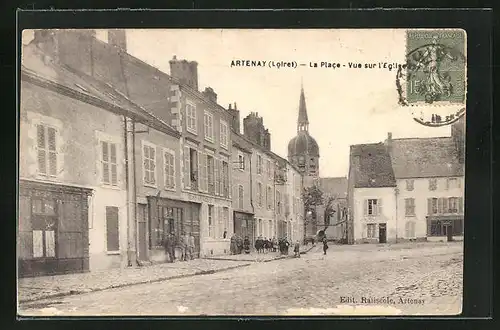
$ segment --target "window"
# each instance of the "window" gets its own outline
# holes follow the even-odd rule
[[[229,227],[229,208],[225,207],[222,208],[223,214],[222,213],[223,219],[223,226],[221,236],[222,238],[223,236],[224,231],[228,231]]]
[[[102,173],[102,183],[108,185],[117,186],[117,149],[115,143],[106,142],[102,141],[101,144],[101,151]]]
[[[276,194],[276,212],[277,214],[281,214],[281,195],[279,191],[277,191]]]
[[[367,238],[376,238],[376,224],[367,224]]]
[[[414,189],[414,180],[406,180],[406,190],[409,191],[413,191]]]
[[[450,197],[448,201],[448,213],[459,213],[458,198],[456,197]]]
[[[175,189],[175,155],[173,151],[164,151],[164,178],[165,180],[164,184],[166,189]]]
[[[380,199],[369,199],[365,201],[365,215],[372,216],[378,216],[382,214],[382,200]]]
[[[56,204],[54,200],[49,200],[33,199],[32,204],[32,212],[33,216],[31,217],[32,225],[32,238],[33,258],[52,258],[56,256],[55,241],[57,221]]]
[[[184,182],[185,188],[196,190],[198,189],[198,154],[197,150],[189,147],[185,147],[184,158],[185,163],[184,170]]]
[[[244,204],[243,200],[244,196],[244,189],[242,185],[238,185],[238,207],[239,209],[243,209],[244,208]]]
[[[438,212],[438,199],[436,198],[429,198],[428,201],[428,214],[430,215],[439,213]]]
[[[262,207],[262,185],[261,183],[257,183],[257,198],[258,206],[261,207]]]
[[[144,180],[144,184],[151,186],[156,186],[156,148],[152,145],[144,143],[143,148],[143,158]]]
[[[266,201],[267,199],[267,207],[268,209],[272,209],[272,203],[273,205],[272,198],[272,189],[269,185],[267,188]]]
[[[213,194],[215,193],[215,180],[214,176],[215,172],[215,162],[213,157],[209,155],[207,155],[207,162],[208,182],[208,193]]]
[[[187,130],[192,133],[197,134],[197,122],[196,109],[193,105],[188,103],[187,105],[186,103],[186,112]]]
[[[118,207],[110,206],[106,206],[106,232],[107,252],[115,252],[120,250],[119,245],[119,211]]]
[[[205,112],[204,115],[204,133],[205,139],[211,142],[214,142],[214,137],[213,120],[213,116],[211,113],[207,112]]]
[[[405,234],[406,238],[414,238],[416,237],[415,230],[415,221],[407,221],[405,225]]]
[[[268,159],[267,161],[267,165],[266,163],[267,167],[267,174],[269,178],[273,177],[271,175],[271,163]]]
[[[408,216],[415,216],[415,199],[413,198],[406,198],[405,201],[405,215]]]
[[[262,157],[259,155],[257,155],[257,174],[262,174]]]
[[[435,191],[437,188],[437,180],[436,178],[433,178],[429,179],[429,190],[431,191]]]
[[[38,168],[38,172],[40,175],[56,177],[57,175],[57,150],[56,131],[54,128],[41,125],[37,125],[37,150]]]
[[[228,147],[228,124],[224,121],[221,120],[220,125],[220,142],[221,146],[227,149]]]
[[[229,197],[229,169],[228,162],[224,161],[222,161],[222,195],[225,197]]]
[[[239,154],[238,157],[239,170],[242,171],[246,170],[245,169],[245,158],[243,154]]]
[[[208,205],[208,221],[209,237],[214,238],[215,238],[215,232],[214,213],[214,205]]]
[[[458,179],[456,178],[448,178],[447,181],[447,189],[455,189],[460,187],[460,184]]]

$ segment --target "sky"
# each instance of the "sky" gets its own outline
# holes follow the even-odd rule
[[[169,61],[175,55],[179,58],[198,62],[199,91],[210,85],[218,95],[218,103],[225,107],[236,102],[242,119],[252,112],[258,112],[271,134],[271,149],[286,159],[288,142],[297,134],[297,121],[301,81],[304,87],[309,121],[309,133],[317,140],[320,150],[320,177],[347,176],[349,163],[349,146],[354,144],[382,142],[391,131],[393,138],[449,136],[450,127],[432,128],[414,122],[410,109],[397,105],[398,98],[395,81],[397,71],[378,68],[378,62],[405,63],[405,30],[373,30],[368,29],[334,30],[286,30],[256,30],[222,29],[212,30],[190,29],[167,29],[161,30],[127,30],[127,52],[169,74]],[[294,68],[244,67],[231,67],[231,60],[280,61],[293,61],[307,65]],[[341,63],[341,68],[309,68],[309,62],[319,62]],[[377,63],[377,69],[356,69],[347,67],[349,63]],[[97,30],[98,38],[106,40],[105,31]]]

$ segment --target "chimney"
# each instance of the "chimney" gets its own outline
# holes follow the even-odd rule
[[[385,142],[386,147],[388,152],[391,153],[392,153],[392,132],[388,132],[387,134],[387,138]]]
[[[238,109],[237,111],[236,104],[235,102],[235,107],[233,110],[232,105],[233,104],[229,104],[228,108],[228,112],[232,115],[232,122],[231,124],[232,128],[236,133],[241,134],[240,129],[240,113]]]
[[[125,30],[121,29],[112,29],[108,30],[108,43],[111,45],[116,47],[125,52],[127,51],[126,33]]]
[[[180,81],[180,83],[188,86],[198,91],[198,73],[197,68],[198,64],[196,61],[178,60],[176,56],[174,55],[172,60],[169,61],[170,67],[170,73],[172,77]]]
[[[217,95],[211,87],[206,87],[203,93],[204,96],[211,101],[215,103],[217,103]]]

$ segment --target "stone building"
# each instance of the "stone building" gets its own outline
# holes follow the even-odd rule
[[[137,195],[137,201],[140,205],[134,213],[136,222],[148,224],[137,227],[140,237],[156,237],[158,232],[173,231],[177,236],[187,231],[192,232],[195,237],[197,249],[201,255],[209,255],[227,252],[229,248],[228,233],[232,233],[231,188],[230,154],[232,145],[229,127],[232,116],[230,112],[217,104],[217,94],[209,87],[202,92],[198,90],[197,64],[193,61],[179,60],[174,57],[170,62],[170,75],[138,59],[127,53],[127,37],[124,30],[109,30],[105,41],[96,39],[94,30],[46,30],[35,32],[35,40],[45,51],[76,72],[90,76],[104,82],[176,130],[179,135],[180,152],[175,161],[179,160],[179,168],[175,170],[181,181],[175,191],[146,186],[142,190],[142,196]],[[153,251],[147,255],[156,255],[157,244],[146,238],[147,249]]]
[[[20,193],[18,255],[20,276],[30,276],[76,272],[127,266],[132,264],[135,259],[136,243],[133,233],[134,192],[132,158],[133,145],[130,132],[134,123],[162,136],[162,140],[178,152],[179,134],[167,125],[108,85],[84,73],[78,73],[60,61],[56,54],[44,51],[43,39],[36,39],[22,49],[20,116]]]

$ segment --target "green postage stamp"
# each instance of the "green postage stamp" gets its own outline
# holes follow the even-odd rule
[[[466,93],[466,31],[458,29],[442,29],[426,30],[417,29],[407,30],[406,41],[407,62],[406,73],[406,105],[465,105]]]

